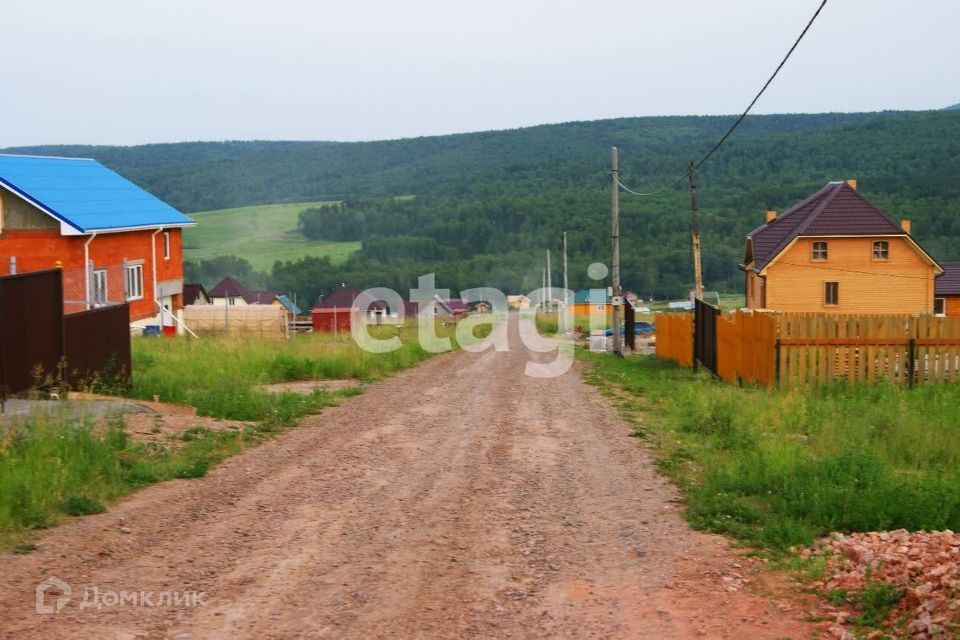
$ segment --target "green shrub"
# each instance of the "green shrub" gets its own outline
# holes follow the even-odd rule
[[[85,496],[81,496],[71,495],[65,499],[61,506],[61,510],[66,514],[72,516],[79,516],[102,513],[107,509],[102,503]]]

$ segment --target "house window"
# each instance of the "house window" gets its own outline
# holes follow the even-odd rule
[[[946,298],[935,298],[934,303],[934,314],[938,316],[946,316]]]
[[[107,280],[107,269],[97,269],[93,271],[93,281],[92,302],[97,306],[106,304],[108,299]]]
[[[235,297],[231,296],[229,297],[228,298],[228,305],[230,306],[234,306],[235,304]]]
[[[839,283],[835,282],[825,282],[824,293],[824,305],[838,305],[839,295]]]
[[[170,250],[170,232],[163,232],[163,254],[165,260],[169,260],[171,255]]]
[[[143,264],[137,264],[135,265],[130,265],[126,267],[126,282],[127,300],[135,300],[142,299],[144,295],[143,288]]]
[[[873,244],[873,258],[876,260],[889,260],[889,243],[886,241],[875,241]]]
[[[812,260],[827,260],[827,242],[822,241],[812,242]]]

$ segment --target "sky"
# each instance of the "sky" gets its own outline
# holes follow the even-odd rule
[[[367,140],[510,128],[547,123],[629,116],[738,113],[744,109],[816,9],[820,0],[357,0],[166,0],[157,3],[144,0],[4,0],[0,57],[4,62],[3,98],[0,102],[0,146],[43,144],[119,144],[228,139]],[[960,4],[954,0],[829,0],[819,19],[754,111],[761,113],[937,109],[960,101],[959,44]]]

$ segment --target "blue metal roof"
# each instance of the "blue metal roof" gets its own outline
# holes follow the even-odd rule
[[[193,220],[93,159],[8,155],[0,154],[0,182],[81,233],[126,228],[171,226],[195,224]]]
[[[606,289],[601,289],[602,292],[599,297],[595,296],[591,300],[591,289],[581,289],[568,298],[567,302],[577,304],[589,303],[592,304],[609,304],[611,300],[610,296],[606,294]]]

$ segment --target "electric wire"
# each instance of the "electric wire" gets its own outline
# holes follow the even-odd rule
[[[630,189],[620,181],[618,176],[616,181],[618,186],[625,191],[639,197],[647,197],[660,194],[673,188],[685,180],[689,179],[690,175],[702,166],[727,140],[746,117],[756,103],[773,81],[811,27],[827,3],[827,0],[823,0],[818,8],[779,64],[771,75],[744,111],[727,131],[706,155],[697,162],[681,176],[674,181],[650,192],[640,192]]]

